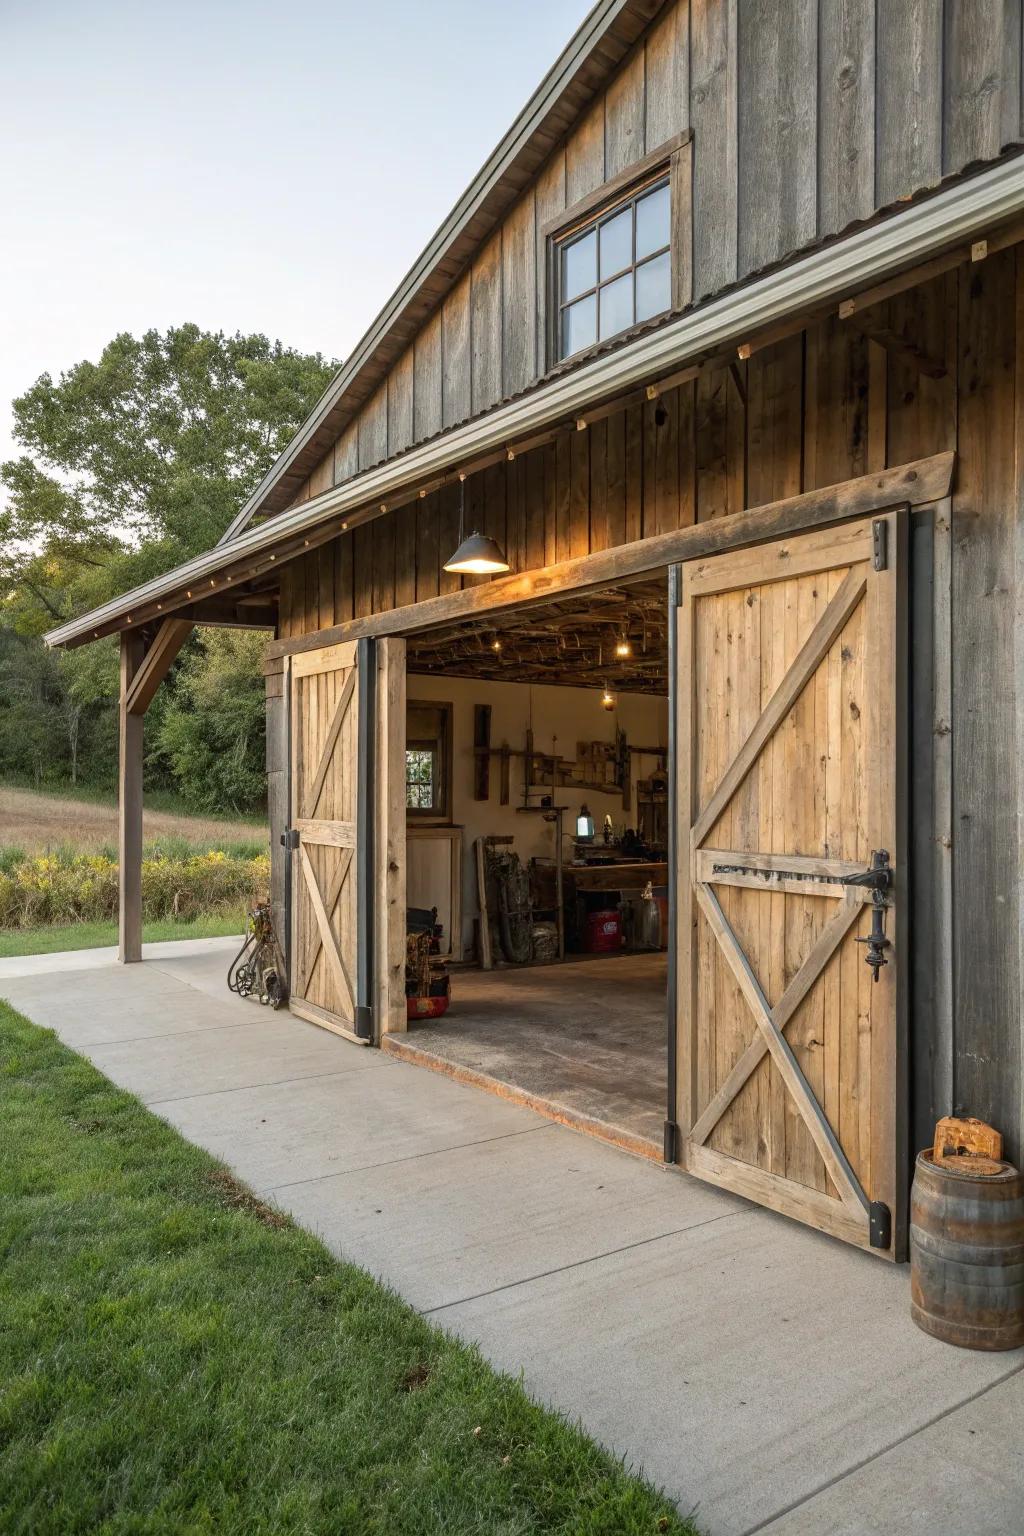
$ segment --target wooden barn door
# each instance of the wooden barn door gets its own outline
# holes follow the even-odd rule
[[[290,661],[290,791],[291,907],[290,1008],[297,1014],[352,1039],[367,1043],[382,1029],[392,1028],[390,988],[397,985],[404,949],[404,804],[397,781],[404,793],[404,642],[363,640],[298,654]],[[404,1019],[404,984],[400,1009]]]
[[[902,1257],[905,1198],[905,1082],[900,955],[904,864],[900,778],[905,728],[902,516],[890,513],[683,566],[677,636],[678,1117],[681,1161],[691,1173],[858,1245]],[[874,855],[886,854],[893,872],[876,900],[868,880]],[[884,901],[885,946],[871,950],[872,907]]]

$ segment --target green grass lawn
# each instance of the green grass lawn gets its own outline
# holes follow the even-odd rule
[[[262,1204],[223,1169],[45,1032],[0,1003],[0,1529],[8,1536],[209,1536],[462,1536],[529,1536],[545,1531],[607,1536],[694,1531],[661,1497],[563,1420],[533,1404],[515,1381],[495,1374],[474,1351],[438,1331],[361,1271],[335,1261],[320,1243]]]
[[[116,945],[118,941],[118,926],[116,921],[57,925],[27,929],[0,929],[0,958],[75,950]],[[161,920],[143,924],[143,941],[147,943],[166,940],[199,938],[242,934],[246,918],[240,914],[224,916],[207,916],[188,922]]]

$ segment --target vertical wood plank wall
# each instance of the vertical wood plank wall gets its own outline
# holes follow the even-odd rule
[[[692,130],[692,297],[700,298],[862,218],[1022,139],[1021,0],[789,0],[673,0],[662,8],[609,83],[550,157],[361,412],[304,484],[300,501],[521,391],[545,373],[546,250],[542,232],[545,222],[686,129]]]
[[[467,504],[475,518],[506,546],[515,569],[526,569],[618,544],[947,449],[959,453],[952,509],[952,720],[936,719],[930,729],[953,732],[954,1106],[991,1120],[1008,1134],[1011,1157],[1021,1152],[1021,914],[1018,881],[1024,785],[1021,606],[1024,601],[1024,522],[1021,512],[1024,454],[1024,246],[956,270],[891,301],[870,319],[946,365],[944,378],[925,377],[901,352],[886,351],[860,329],[833,318],[755,354],[746,364],[706,374],[654,405],[638,406],[467,480]],[[281,635],[287,637],[459,587],[441,568],[457,537],[457,495],[448,488],[282,568]],[[917,1091],[917,1138],[935,1113],[948,1109],[933,1075],[923,1068]]]

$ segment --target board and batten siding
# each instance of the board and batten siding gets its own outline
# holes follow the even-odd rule
[[[692,225],[679,236],[692,246],[692,295],[698,300],[978,161],[990,160],[1022,135],[1022,0],[741,0],[676,0],[664,7],[609,83],[550,157],[376,392],[305,483],[299,502],[534,385],[547,369],[547,222],[685,131],[692,130]]]
[[[915,1018],[919,1019],[913,1061],[915,1139],[924,1146],[935,1118],[952,1108],[988,1119],[1005,1132],[1011,1158],[1022,1153],[1021,992],[1024,950],[1020,895],[1024,786],[1024,245],[943,274],[848,323],[832,316],[730,368],[716,369],[646,405],[637,405],[467,479],[467,505],[477,521],[504,544],[514,570],[526,570],[709,519],[949,449],[959,456],[946,528],[915,519],[919,537],[946,550],[945,582],[952,595],[950,640],[931,654],[929,606],[942,617],[942,592],[915,597],[914,723],[916,926]],[[451,485],[290,562],[281,569],[281,636],[294,637],[380,609],[405,605],[488,578],[458,578],[441,568],[457,541],[458,491]],[[933,1027],[943,1008],[933,996],[949,914],[934,909],[935,870],[949,859],[953,867],[953,1047]],[[952,744],[952,806],[935,805],[928,763]],[[915,360],[922,354],[941,365],[940,377],[923,373]],[[811,1036],[795,1041],[800,1053],[815,1050]]]

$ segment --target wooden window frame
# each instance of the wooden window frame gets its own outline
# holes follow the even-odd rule
[[[429,809],[406,806],[406,815],[409,821],[421,826],[450,826],[453,822],[453,792],[454,788],[453,737],[454,706],[451,701],[408,698],[406,708],[406,730],[405,751],[437,749],[437,772],[436,785],[440,798],[440,805]],[[440,711],[444,717],[441,733],[434,739],[410,738],[408,734],[408,718],[411,711],[418,708]]]
[[[692,133],[685,130],[542,225],[541,230],[546,262],[546,375],[579,363],[646,330],[661,319],[686,307],[692,296]],[[669,186],[670,206],[671,302],[668,309],[563,358],[560,354],[561,315],[559,253],[566,239],[579,229],[594,223],[666,178]]]

